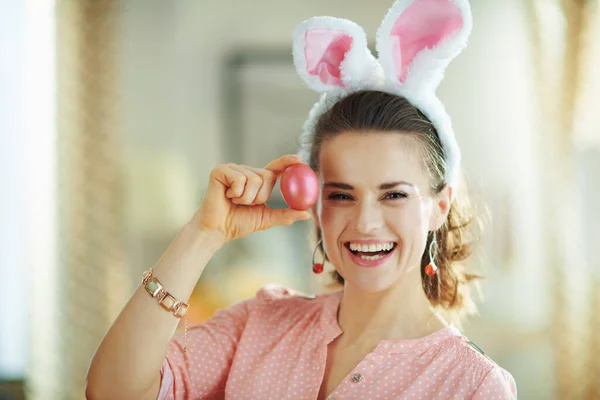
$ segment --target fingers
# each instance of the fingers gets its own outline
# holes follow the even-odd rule
[[[254,168],[242,165],[232,164],[224,164],[216,168],[213,173],[213,178],[225,186],[225,197],[231,199],[231,203],[243,205],[254,205],[266,203],[270,197],[278,177],[271,171],[264,169]]]
[[[231,187],[226,193],[226,197],[230,198],[234,204],[251,204],[254,200],[259,189],[262,184],[262,180],[258,175],[248,168],[234,164],[230,164],[229,168],[243,176],[243,187],[241,189]]]
[[[290,208],[278,209],[272,209],[265,207],[262,220],[262,225],[259,229],[268,229],[275,226],[286,225],[290,225],[298,221],[310,219],[313,215],[308,211],[300,211],[294,210]]]
[[[231,164],[222,164],[213,169],[210,174],[211,180],[220,183],[226,190],[225,196],[228,198],[240,197],[243,193],[246,182],[246,176],[238,170],[231,168]]]
[[[287,167],[295,164],[302,163],[302,158],[297,155],[285,155],[271,162],[264,168],[270,171],[277,175],[281,175]]]
[[[226,188],[225,195],[232,203],[242,205],[252,205],[265,204],[270,197],[279,175],[288,167],[302,162],[301,157],[296,155],[284,155],[268,164],[264,169],[245,166],[232,163],[221,165],[214,169],[212,175],[215,180],[219,182]]]
[[[277,180],[277,175],[271,171],[264,169],[253,169],[255,173],[259,175],[262,179],[262,184],[256,195],[254,200],[254,204],[263,204],[267,202],[271,196],[272,192]]]

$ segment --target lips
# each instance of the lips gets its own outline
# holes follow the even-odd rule
[[[378,242],[356,242],[347,242],[344,247],[355,264],[360,266],[369,268],[376,267],[385,263],[395,252],[397,248],[397,243],[395,242],[384,241]],[[392,243],[392,246],[386,246],[385,243]],[[352,249],[359,249],[365,251],[351,250]]]

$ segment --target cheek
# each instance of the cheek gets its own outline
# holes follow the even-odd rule
[[[332,207],[331,206],[323,205],[320,216],[321,229],[324,240],[325,249],[331,261],[336,265],[339,260],[338,253],[333,251],[337,244],[340,236],[346,227],[351,216],[348,209]]]
[[[344,209],[344,208],[328,206],[327,204],[324,204],[321,209],[320,219],[322,227],[325,231],[329,231],[338,229],[345,224],[349,217],[349,209]]]
[[[421,235],[426,234],[429,224],[429,215],[425,207],[419,202],[413,202],[413,203],[391,209],[386,212],[386,222],[389,227],[404,239],[407,239],[415,235]]]

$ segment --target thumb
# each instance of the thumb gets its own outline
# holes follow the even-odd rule
[[[277,209],[265,208],[262,220],[262,224],[261,229],[267,229],[275,226],[284,225],[290,225],[300,220],[306,220],[312,217],[311,213],[308,211],[302,211],[294,210],[290,208],[285,208]]]

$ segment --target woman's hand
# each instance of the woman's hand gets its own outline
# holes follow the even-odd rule
[[[281,209],[271,209],[265,204],[270,197],[277,180],[286,168],[294,164],[301,163],[301,157],[293,155],[286,155],[271,162],[264,168],[255,168],[230,163],[219,165],[211,171],[208,188],[200,208],[193,218],[193,223],[201,229],[219,235],[223,243],[246,236],[257,231],[280,225],[290,225],[299,220],[309,219],[312,215],[307,211],[297,211],[289,208]]]

